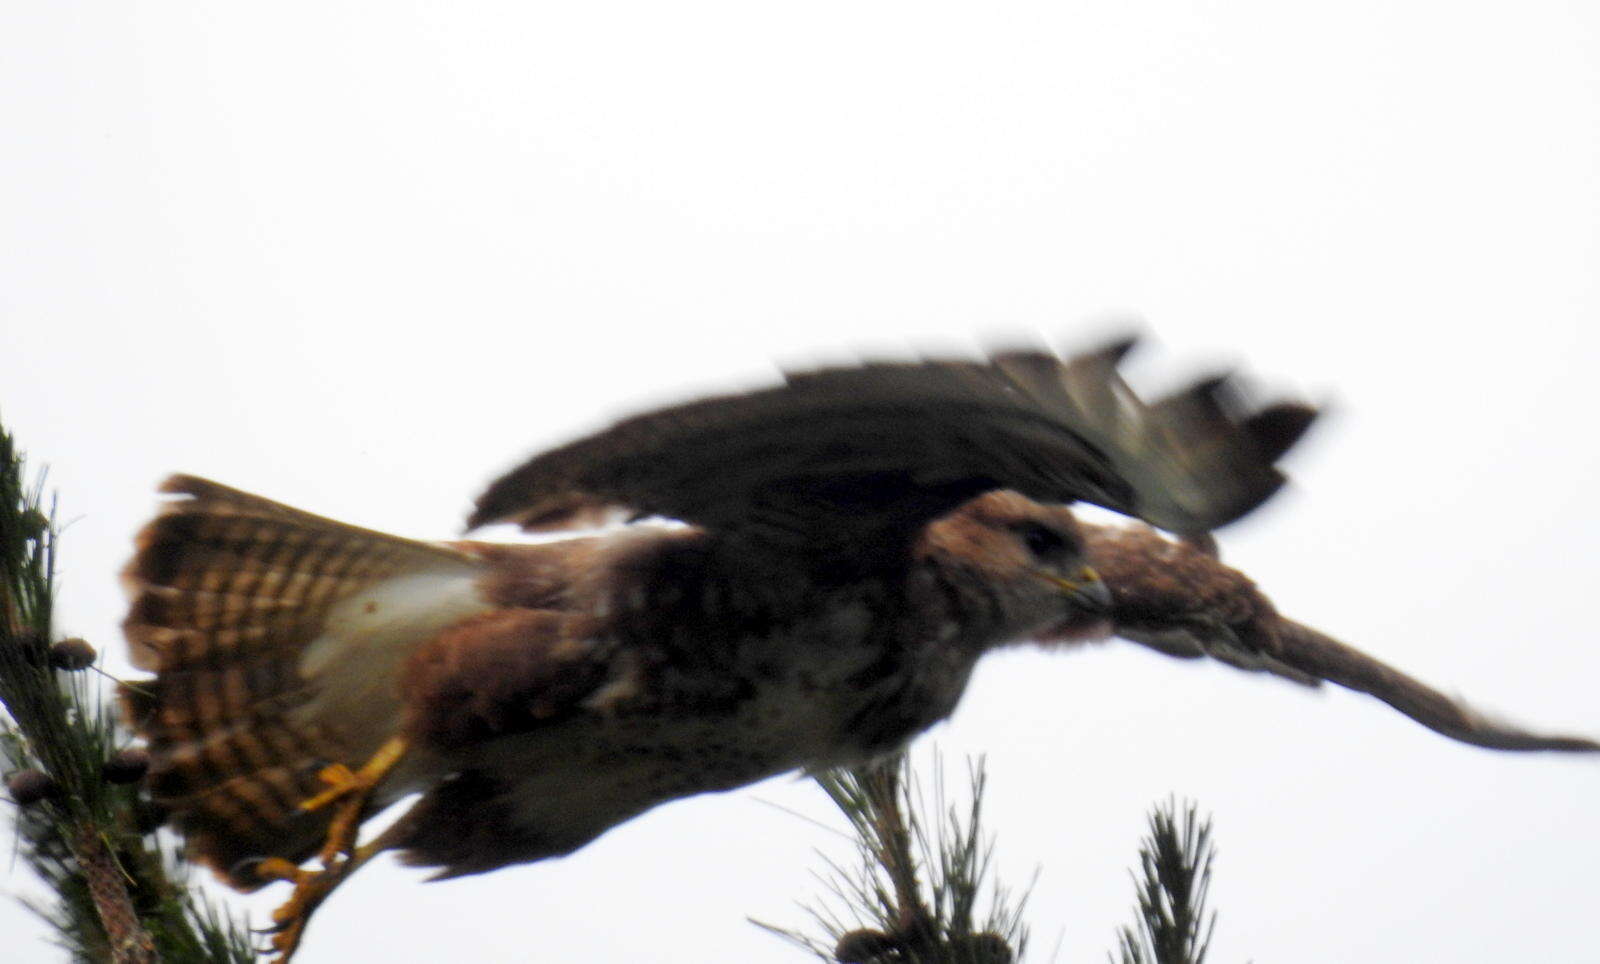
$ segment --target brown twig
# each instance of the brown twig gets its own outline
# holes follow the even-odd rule
[[[922,898],[915,857],[912,851],[912,832],[901,805],[901,770],[899,766],[881,766],[858,771],[858,778],[872,801],[874,848],[893,886],[896,908],[897,938],[913,949],[926,952],[938,946],[941,931],[930,909]]]
[[[142,924],[135,910],[126,885],[125,876],[103,838],[91,827],[80,828],[73,844],[74,855],[82,871],[88,890],[97,910],[109,944],[114,964],[154,964],[157,960],[154,941]]]

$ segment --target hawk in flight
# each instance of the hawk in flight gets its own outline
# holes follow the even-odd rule
[[[676,519],[683,526],[631,525],[539,544],[412,541],[332,521],[192,476],[171,477],[162,490],[175,496],[141,533],[126,576],[133,600],[124,626],[136,665],[158,674],[124,690],[128,715],[151,749],[150,793],[174,815],[193,855],[241,890],[279,879],[295,882],[273,943],[287,961],[313,909],[351,872],[385,849],[448,878],[568,853],[662,802],[737,787],[786,771],[859,763],[891,752],[954,710],[977,660],[990,649],[1031,640],[1050,646],[1117,635],[1176,657],[1205,657],[1312,686],[1327,681],[1374,696],[1447,737],[1499,750],[1598,750],[1600,743],[1500,725],[1381,662],[1282,616],[1247,577],[1218,560],[1209,532],[1254,509],[1282,484],[1277,462],[1315,417],[1303,404],[1250,405],[1231,379],[1210,379],[1148,404],[1117,374],[1125,342],[1072,358],[1025,350],[974,361],[881,362],[790,375],[779,387],[663,408],[537,456],[488,487],[468,524],[513,522],[532,532],[587,526],[611,517]],[[413,792],[421,798],[390,828],[358,844],[361,820]],[[1085,525],[1066,506],[1082,500],[1132,517],[1129,526]]]

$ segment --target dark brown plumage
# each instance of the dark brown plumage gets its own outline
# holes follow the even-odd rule
[[[1065,361],[1042,351],[1018,351],[980,362],[954,361],[867,365],[794,374],[780,387],[681,405],[628,419],[603,432],[537,456],[492,484],[479,500],[468,526],[513,520],[529,531],[561,527],[614,508],[683,520],[719,532],[741,531],[791,550],[868,555],[908,543],[921,526],[982,492],[1005,487],[1046,503],[1091,502],[1177,532],[1205,532],[1234,520],[1270,496],[1283,481],[1274,464],[1311,423],[1313,409],[1289,402],[1251,410],[1229,379],[1211,378],[1151,405],[1141,401],[1118,375],[1115,366],[1134,345],[1130,339]]]
[[[1210,380],[1153,405],[1138,400],[1114,371],[1126,343],[1065,361],[1037,351],[972,362],[871,365],[792,376],[783,387],[658,410],[535,458],[489,487],[471,522],[515,521],[532,530],[570,525],[613,510],[685,521],[687,528],[644,526],[543,545],[424,544],[347,526],[190,476],[168,480],[174,499],[144,531],[126,575],[134,599],[125,625],[136,663],[158,675],[128,690],[129,716],[151,746],[151,795],[174,814],[194,853],[239,888],[259,886],[258,859],[307,860],[329,832],[329,810],[302,807],[334,778],[379,753],[351,820],[415,791],[422,799],[383,836],[344,861],[325,849],[333,882],[385,847],[452,877],[569,852],[659,803],[685,795],[733,788],[787,770],[855,763],[895,749],[954,710],[977,659],[1007,642],[1124,636],[1174,656],[1203,656],[1313,684],[1324,678],[1374,695],[1453,738],[1506,749],[1597,749],[1596,743],[1494,726],[1391,669],[1280,617],[1251,581],[1218,561],[1207,531],[1251,510],[1282,484],[1275,464],[1314,416],[1304,405],[1250,408],[1227,381]],[[1183,535],[1177,542],[1146,529],[1080,526],[1064,503],[1092,501]],[[326,891],[301,885],[291,917],[301,923]]]

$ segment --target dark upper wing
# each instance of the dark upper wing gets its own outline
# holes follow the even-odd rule
[[[1170,540],[1146,528],[1085,526],[1087,555],[1113,592],[1113,633],[1179,658],[1211,657],[1242,669],[1267,672],[1311,686],[1326,681],[1376,697],[1422,725],[1455,740],[1492,749],[1525,750],[1600,751],[1600,743],[1581,737],[1535,733],[1491,718],[1364,653],[1281,615],[1245,575],[1223,564],[1206,546]]]
[[[1283,481],[1273,464],[1307,427],[1315,412],[1295,403],[1250,410],[1226,379],[1211,379],[1150,405],[1137,398],[1115,369],[1131,340],[1069,359],[1034,351],[998,355],[984,362],[942,361],[867,364],[791,375],[779,387],[669,407],[634,418],[534,458],[491,485],[478,501],[469,526],[512,520],[531,530],[564,526],[611,507],[674,518],[709,529],[753,531],[782,545],[860,554],[898,551],[923,524],[987,489],[1011,488],[1044,502],[1089,501],[1178,532],[1205,531],[1235,519],[1271,495]]]

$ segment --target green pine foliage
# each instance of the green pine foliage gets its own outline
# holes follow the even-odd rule
[[[982,806],[985,775],[981,760],[971,765],[966,805],[948,802],[942,762],[935,761],[931,801],[913,774],[904,753],[873,766],[822,772],[815,779],[849,821],[858,853],[856,866],[847,867],[827,859],[828,873],[821,878],[832,897],[805,909],[824,936],[818,937],[760,922],[754,923],[806,949],[820,959],[841,964],[1008,964],[1021,958],[1029,939],[1022,917],[1028,891],[1011,892],[992,879],[992,844],[982,828]]]
[[[1175,800],[1156,807],[1149,818],[1150,832],[1140,845],[1140,873],[1136,876],[1137,900],[1137,926],[1123,928],[1119,935],[1120,964],[1203,964],[1217,919],[1214,911],[1207,916],[1206,903],[1215,853],[1209,819],[1201,820],[1193,803],[1186,805],[1180,821]]]
[[[928,801],[903,753],[875,767],[823,772],[814,777],[847,819],[858,860],[848,867],[824,856],[826,872],[818,875],[828,895],[804,909],[811,918],[811,932],[751,921],[832,964],[1010,964],[1024,959],[1030,934],[1023,914],[1031,886],[1010,891],[992,873],[993,842],[982,830],[982,800],[987,779],[981,759],[970,766],[968,802],[962,806],[948,804],[942,763],[935,757],[932,801]],[[1150,832],[1140,845],[1135,926],[1120,928],[1114,964],[1203,964],[1217,916],[1205,908],[1215,854],[1209,820],[1200,818],[1195,805],[1169,801],[1154,808],[1149,818]]]
[[[5,768],[19,858],[54,891],[53,901],[31,907],[54,926],[58,941],[73,961],[136,964],[147,962],[250,962],[257,958],[248,933],[190,888],[175,854],[154,835],[162,819],[138,790],[139,752],[122,753],[131,738],[118,725],[100,674],[86,671],[94,650],[81,640],[52,642],[52,596],[57,546],[53,508],[44,510],[42,479],[28,485],[23,459],[9,433],[0,426],[0,706],[0,761]]]

